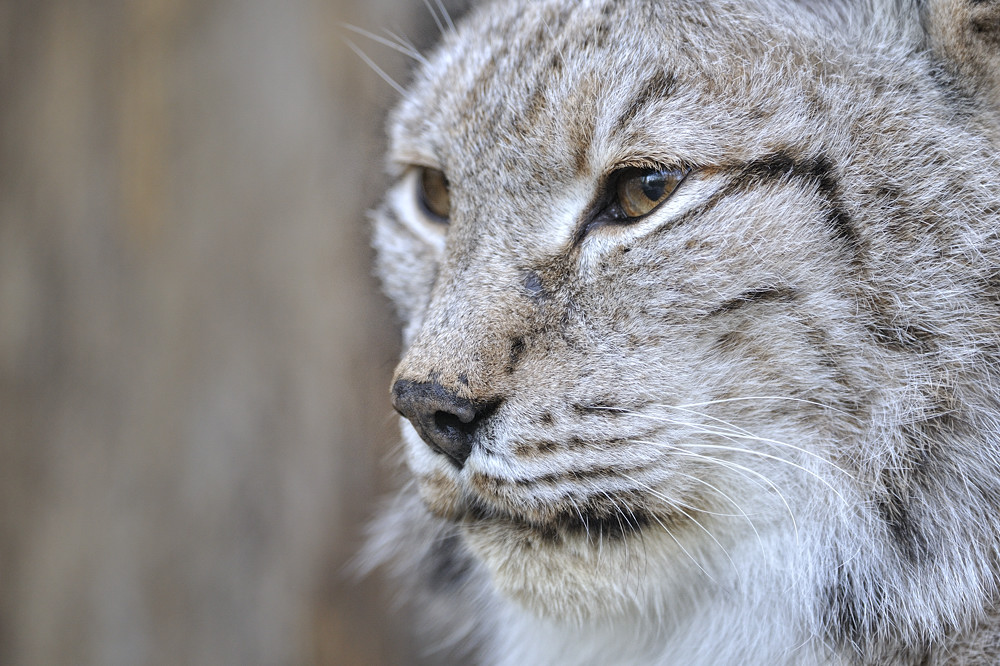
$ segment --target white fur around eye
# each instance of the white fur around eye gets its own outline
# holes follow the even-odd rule
[[[583,259],[595,258],[622,245],[671,224],[687,212],[704,203],[718,191],[723,182],[723,178],[716,176],[701,176],[697,173],[691,173],[662,204],[644,217],[635,222],[623,224],[608,224],[591,230],[583,242]]]
[[[443,252],[447,233],[447,226],[439,221],[430,218],[420,205],[418,191],[419,185],[419,169],[409,169],[395,186],[391,187],[387,198],[399,221],[422,242],[439,254]]]

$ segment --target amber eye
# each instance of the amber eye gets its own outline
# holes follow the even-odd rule
[[[686,175],[687,171],[672,169],[649,169],[629,168],[622,171],[616,181],[616,196],[622,213],[629,218],[637,218],[648,214],[671,195]]]
[[[448,181],[443,172],[437,169],[421,167],[418,174],[419,200],[426,213],[440,221],[446,222],[450,214],[450,198]]]

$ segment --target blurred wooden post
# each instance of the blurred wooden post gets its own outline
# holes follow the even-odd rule
[[[370,276],[366,209],[383,188],[380,109],[395,95],[343,45],[341,20],[369,28],[393,27],[426,44],[434,27],[421,2],[348,2],[245,0],[8,0],[0,5],[0,664],[340,664],[417,663],[367,587],[350,588],[338,573],[357,546],[363,524],[386,482],[381,463],[397,436],[386,393],[397,345],[394,321]],[[409,64],[396,53],[375,55],[400,80]]]

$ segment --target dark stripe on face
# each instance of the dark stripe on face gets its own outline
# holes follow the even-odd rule
[[[733,195],[747,191],[750,186],[764,182],[770,182],[783,178],[795,178],[816,186],[819,194],[828,204],[828,223],[834,238],[838,239],[851,254],[854,263],[860,263],[863,244],[851,218],[841,204],[839,183],[834,176],[830,161],[824,157],[805,160],[796,160],[784,152],[779,152],[758,160],[704,170],[709,175],[722,171],[734,174],[728,183],[713,194],[708,199],[673,219],[664,221],[653,233],[668,231],[708,212]],[[573,247],[578,246],[588,234],[603,225],[594,218],[609,203],[611,195],[605,183],[582,217],[585,222],[579,225],[572,242]],[[695,169],[691,175],[699,174],[699,169]]]
[[[583,507],[579,514],[572,512],[567,512],[560,517],[561,526],[566,532],[578,534],[584,533],[593,538],[603,537],[614,540],[621,539],[639,532],[653,522],[651,516],[643,510],[614,508],[610,511],[596,512],[587,507]]]
[[[674,91],[676,84],[676,78],[671,72],[663,71],[658,71],[643,83],[638,92],[628,103],[626,109],[614,123],[615,132],[624,132],[643,109],[653,101],[666,98]]]
[[[511,340],[507,363],[505,367],[505,371],[508,375],[513,374],[519,363],[525,351],[526,347],[525,340],[519,336]]]
[[[618,479],[623,471],[618,467],[608,467],[604,468],[588,468],[568,469],[553,473],[540,475],[535,477],[513,480],[510,485],[521,487],[548,486],[558,486],[572,482],[597,481],[609,479],[613,480]],[[603,447],[626,446],[629,440],[607,440],[597,445]],[[629,468],[628,472],[638,474],[645,470],[641,467]]]
[[[567,498],[566,506],[557,508],[550,516],[538,520],[512,515],[474,500],[470,504],[467,511],[467,519],[484,522],[501,521],[528,528],[542,536],[554,541],[561,541],[562,535],[582,536],[586,535],[596,541],[600,539],[622,539],[637,533],[652,524],[662,525],[666,523],[673,526],[679,524],[679,517],[653,516],[644,506],[641,498],[634,493],[623,493],[619,492],[600,497],[584,498]]]
[[[735,298],[726,301],[709,313],[709,316],[733,311],[752,304],[767,302],[787,302],[794,301],[798,295],[797,291],[790,287],[782,286],[780,287],[764,287],[745,291]]]
[[[852,220],[842,205],[840,187],[830,160],[824,156],[806,159],[798,159],[785,152],[777,152],[758,160],[748,163],[742,170],[742,178],[754,180],[770,181],[781,178],[799,178],[815,184],[819,194],[829,203],[828,221],[834,236],[854,255],[855,261],[860,257],[862,246],[861,240]]]
[[[882,580],[873,572],[855,576],[843,565],[834,573],[835,578],[821,591],[819,612],[828,642],[837,648],[849,664],[894,664],[920,666],[930,664],[935,651],[926,639],[911,640],[904,644],[894,639],[899,635],[893,626],[898,619],[891,607],[887,607]],[[842,554],[833,552],[833,561],[846,561]]]
[[[912,501],[905,489],[897,486],[891,486],[883,496],[876,498],[875,503],[881,517],[888,527],[891,536],[901,555],[908,561],[915,564],[925,559],[928,553],[928,544],[919,524],[914,518],[911,512]]]
[[[938,337],[933,331],[931,326],[909,321],[912,316],[911,312],[901,312],[894,300],[880,295],[859,301],[866,305],[871,318],[865,325],[873,341],[883,347],[895,352],[928,353],[936,347]]]
[[[577,414],[582,415],[616,416],[627,414],[631,410],[621,407],[615,406],[612,401],[600,401],[589,404],[574,403],[571,407]]]
[[[836,573],[836,579],[827,587],[822,596],[825,607],[823,611],[823,624],[832,643],[839,646],[857,646],[858,651],[865,641],[869,630],[865,619],[867,615],[861,601],[857,597],[853,575],[848,571],[841,570]]]
[[[880,317],[878,322],[874,322],[867,325],[867,329],[876,343],[893,351],[901,351],[924,352],[930,349],[935,338],[934,334],[911,325],[892,325],[892,319],[885,317]]]
[[[943,403],[934,407],[939,413],[923,421],[903,426],[901,430],[906,440],[905,458],[893,467],[884,469],[880,476],[882,490],[874,497],[875,505],[887,527],[896,547],[903,558],[915,565],[920,565],[935,557],[934,545],[927,537],[920,496],[925,496],[942,473],[937,469],[940,452],[936,443],[944,439],[959,438],[958,432],[963,429],[950,405]]]

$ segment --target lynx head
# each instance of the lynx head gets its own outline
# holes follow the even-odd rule
[[[926,640],[974,618],[995,586],[997,502],[998,222],[992,70],[967,16],[1000,14],[995,3],[846,3],[546,0],[490,3],[475,9],[426,61],[391,118],[389,162],[397,181],[374,216],[380,275],[404,322],[404,354],[393,379],[392,400],[401,415],[406,459],[427,510],[448,526],[501,593],[543,617],[584,619],[696,605],[706,589],[782,590],[837,643],[860,645],[873,636]]]

